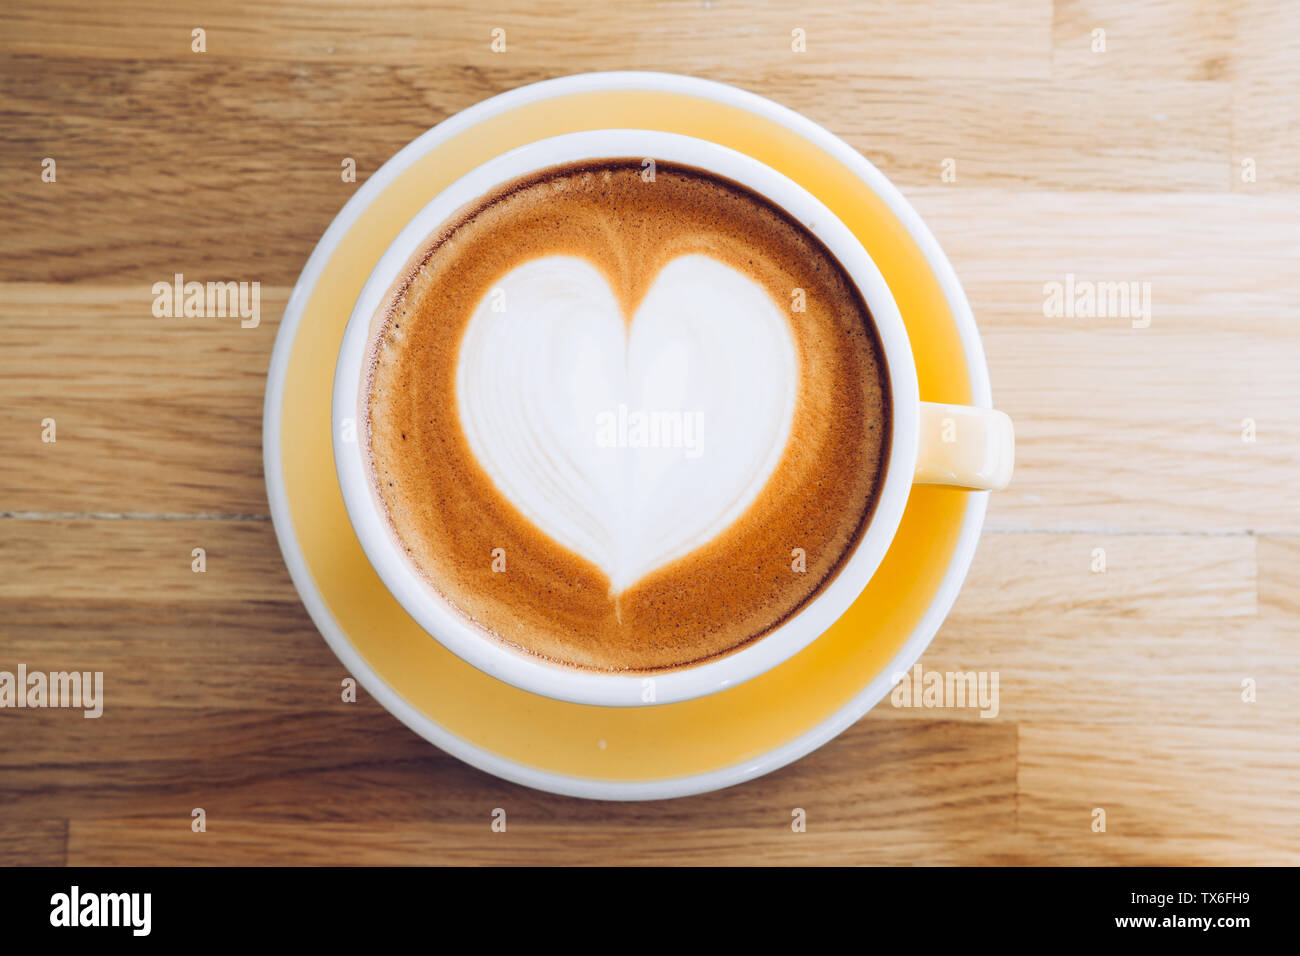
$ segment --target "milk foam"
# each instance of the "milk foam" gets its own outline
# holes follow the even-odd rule
[[[771,476],[789,440],[798,389],[799,365],[794,339],[782,309],[762,285],[710,256],[692,253],[670,261],[659,273],[629,323],[602,271],[581,258],[559,255],[536,258],[512,269],[475,308],[460,345],[456,378],[458,411],[469,446],[499,491],[545,534],[602,568],[616,594],[659,567],[710,541],[743,514]],[[670,426],[654,435],[637,427],[653,421]],[[621,440],[607,441],[612,420]]]

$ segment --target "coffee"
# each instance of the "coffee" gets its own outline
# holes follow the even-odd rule
[[[616,159],[553,167],[509,184],[455,215],[426,242],[389,295],[371,335],[363,397],[363,438],[371,484],[396,540],[429,586],[490,638],[562,665],[601,671],[650,672],[686,666],[730,653],[768,634],[819,594],[851,554],[872,515],[889,450],[890,396],[880,342],[865,303],[836,258],[799,222],[745,187],[689,166]]]

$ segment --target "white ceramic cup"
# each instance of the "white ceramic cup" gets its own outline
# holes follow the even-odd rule
[[[773,668],[818,638],[846,611],[871,580],[896,533],[913,483],[940,483],[984,491],[1007,486],[1013,465],[1014,443],[1010,419],[994,409],[922,403],[907,333],[891,292],[872,259],[850,230],[807,190],[753,158],[709,141],[661,131],[621,129],[579,132],[533,142],[496,157],[452,184],[419,211],[386,250],[360,293],[345,330],[334,382],[333,427],[336,468],[348,514],[368,559],[394,597],[424,630],[475,667],[522,689],[548,697],[594,705],[627,706],[671,703],[725,690]],[[358,424],[364,417],[363,373],[373,325],[416,252],[453,213],[510,180],[562,163],[619,157],[646,158],[689,165],[740,183],[779,206],[816,236],[837,258],[859,290],[874,319],[883,348],[892,408],[892,428],[889,455],[873,516],[848,560],[818,596],[764,637],[727,656],[701,664],[646,676],[587,671],[548,662],[495,641],[452,608],[417,571],[396,539],[368,475]]]

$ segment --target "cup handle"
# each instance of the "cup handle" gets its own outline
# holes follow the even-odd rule
[[[976,490],[1002,490],[1009,485],[1014,466],[1014,428],[1009,416],[998,410],[978,407],[922,402],[920,406],[920,431],[914,483],[947,485]]]

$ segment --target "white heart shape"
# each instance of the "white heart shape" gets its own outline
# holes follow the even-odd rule
[[[790,327],[773,297],[760,284],[707,255],[686,255],[664,266],[628,324],[603,274],[594,265],[570,255],[543,257],[514,268],[476,308],[461,343],[457,374],[458,406],[467,441],[500,492],[547,535],[605,570],[615,595],[651,571],[711,540],[744,513],[769,479],[787,444],[797,395],[798,358]]]

